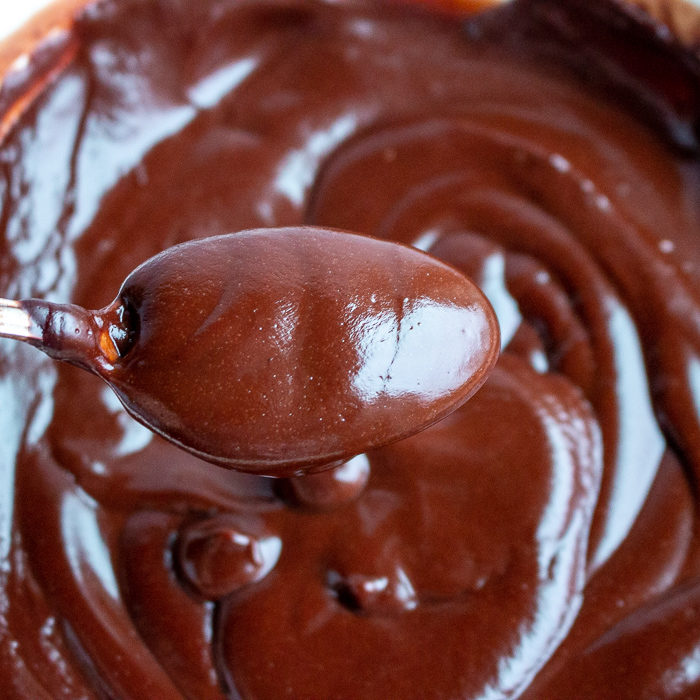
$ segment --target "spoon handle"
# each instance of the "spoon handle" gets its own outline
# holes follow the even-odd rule
[[[23,341],[34,346],[54,359],[68,362],[95,372],[119,359],[119,352],[112,337],[116,325],[97,312],[91,312],[73,304],[60,304],[38,299],[15,300],[0,299],[0,337]]]
[[[21,302],[5,299],[0,299],[0,337],[22,340],[35,344],[41,344],[43,340],[43,331],[37,322],[23,306]]]

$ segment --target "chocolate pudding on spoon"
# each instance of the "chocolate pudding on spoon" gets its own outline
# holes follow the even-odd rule
[[[99,312],[37,300],[6,302],[0,310],[0,334],[29,342],[53,357],[97,374],[109,384],[134,418],[175,444],[214,464],[268,476],[291,476],[345,462],[359,454],[412,435],[456,410],[481,386],[496,362],[500,345],[497,320],[484,294],[461,273],[413,248],[343,232],[307,227],[247,231],[180,244],[147,261],[128,276],[114,302]]]
[[[697,60],[649,17],[611,0],[523,0],[478,17],[454,17],[427,10],[315,2],[139,2],[112,0],[94,7],[80,20],[58,70],[26,109],[16,112],[2,146],[3,297],[40,297],[104,308],[126,276],[145,260],[177,243],[260,227],[319,225],[410,243],[461,269],[485,291],[498,315],[504,352],[483,388],[461,408],[420,434],[356,457],[343,468],[271,485],[270,480],[218,469],[155,437],[132,420],[100,379],[11,343],[3,356],[3,493],[3,553],[0,674],[10,698],[359,698],[588,698],[691,697],[696,688],[698,546],[694,478],[700,460],[695,378],[700,237],[696,131]],[[665,66],[663,80],[649,66]]]

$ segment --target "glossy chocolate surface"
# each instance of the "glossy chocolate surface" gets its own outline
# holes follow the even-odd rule
[[[116,299],[102,310],[91,312],[78,306],[33,299],[19,303],[38,333],[27,341],[53,357],[100,375],[115,392],[131,416],[172,443],[211,463],[245,472],[274,477],[296,476],[343,463],[365,452],[415,434],[457,409],[481,386],[497,361],[500,345],[498,321],[486,297],[463,273],[414,248],[379,239],[316,227],[285,227],[260,229],[198,239],[169,248],[143,263],[127,277]]]
[[[700,693],[700,555],[696,508],[700,458],[700,172],[697,157],[697,61],[652,22],[610,0],[525,0],[470,19],[404,7],[274,0],[246,3],[110,0],[89,11],[76,28],[81,49],[11,131],[2,145],[3,297],[43,296],[100,309],[135,266],[175,243],[251,228],[314,225],[345,229],[416,245],[469,274],[487,295],[499,318],[503,353],[487,382],[462,408],[414,437],[369,452],[333,470],[280,482],[223,470],[176,449],[135,423],[100,379],[42,358],[30,349],[3,345],[0,423],[4,434],[0,496],[0,675],[8,698],[283,699],[421,699],[694,698]]]
[[[100,372],[135,418],[195,454],[219,465],[269,476],[290,476],[342,461],[420,431],[458,408],[482,385],[499,356],[498,323],[483,293],[460,272],[419,251],[387,241],[314,227],[260,229],[198,240],[176,246],[143,264],[124,281],[115,305],[124,308],[134,335],[126,350],[111,368]]]

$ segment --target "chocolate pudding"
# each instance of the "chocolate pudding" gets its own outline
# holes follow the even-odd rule
[[[176,448],[134,421],[100,378],[5,340],[0,357],[3,445],[0,466],[0,682],[4,699],[254,700],[623,699],[700,697],[700,540],[697,511],[700,464],[700,60],[664,25],[638,9],[614,0],[521,0],[476,14],[436,8],[309,0],[104,0],[83,10],[70,33],[54,37],[0,91],[0,226],[4,248],[0,295],[105,307],[133,268],[173,245],[248,229],[319,225],[413,245],[470,276],[489,299],[499,319],[502,354],[488,380],[466,404],[416,436],[372,449],[326,472],[278,480],[224,470]],[[430,363],[446,352],[451,327],[441,328],[419,362]],[[330,345],[340,336],[330,313],[312,331]],[[245,263],[265,281],[265,255]],[[381,273],[357,288],[382,293]]]

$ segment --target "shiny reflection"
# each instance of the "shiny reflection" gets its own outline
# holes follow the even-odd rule
[[[201,109],[211,108],[219,102],[224,96],[237,87],[254,72],[259,64],[259,58],[253,56],[244,58],[228,65],[223,66],[210,73],[189,88],[188,97],[195,106]]]
[[[677,668],[667,670],[663,675],[662,682],[664,690],[668,697],[676,697],[683,693],[686,693],[692,686],[700,681],[700,646],[698,646],[680,661]]]
[[[618,416],[617,468],[614,473],[604,535],[596,547],[591,563],[593,570],[610,557],[627,535],[644,503],[666,447],[666,441],[657,423],[649,394],[648,381],[641,345],[633,322],[625,308],[610,300],[607,308],[609,333],[613,342],[616,396],[619,403]]]
[[[206,599],[217,600],[262,580],[275,566],[282,550],[282,540],[274,535],[254,535],[242,530],[234,518],[215,516],[186,526],[179,532],[177,549],[178,567],[185,577],[186,583]]]
[[[435,236],[427,251],[459,269],[476,283],[489,300],[498,318],[501,335],[501,348],[504,349],[512,339],[523,320],[517,303],[507,287],[506,274],[506,254],[505,250],[491,242],[487,237],[476,233],[452,232],[443,232],[438,228],[427,232],[418,240],[429,242],[425,237]]]
[[[577,531],[584,523],[582,513],[576,513],[570,524],[570,528],[560,542],[560,549],[550,563],[551,579],[542,581],[537,594],[538,602],[532,609],[533,617],[531,621],[523,621],[519,630],[519,637],[516,645],[508,655],[504,655],[498,662],[498,681],[485,689],[479,700],[499,700],[510,697],[518,697],[528,687],[538,671],[543,658],[549,658],[565,637],[576,617],[583,602],[582,590],[584,582],[583,564],[584,560],[582,547],[576,545]],[[578,591],[572,597],[572,589]]]
[[[485,259],[480,287],[491,303],[499,320],[501,332],[501,347],[505,348],[510,341],[520,325],[522,318],[515,301],[507,291],[505,284],[505,260],[503,255],[493,254]]]
[[[308,136],[304,145],[300,148],[289,153],[281,164],[277,173],[274,184],[277,191],[284,195],[294,204],[298,206],[302,205],[309,189],[312,185],[321,159],[329,154],[339,144],[350,136],[356,129],[360,120],[358,115],[349,113],[340,117],[328,127],[322,130],[318,129]]]
[[[153,432],[133,419],[126,411],[116,395],[110,388],[105,386],[102,390],[101,395],[102,402],[108,411],[115,417],[121,431],[121,439],[115,444],[111,454],[116,459],[139,453],[148,446],[155,437]]]
[[[32,408],[27,404],[26,395],[31,391],[21,383],[12,380],[8,377],[3,377],[0,381],[0,394],[3,398],[0,402],[0,428],[3,438],[0,442],[0,572],[9,567],[8,559],[11,549],[15,504],[14,491],[16,479],[15,466],[22,443],[21,437],[24,432],[24,426],[28,418],[26,414]],[[44,422],[51,414],[51,401],[44,397],[40,404],[45,407],[40,418],[34,418],[34,425],[38,428],[37,433],[43,432]],[[16,348],[8,347],[4,358],[11,358],[19,350]],[[28,349],[19,349],[21,354]]]
[[[485,343],[489,333],[488,322],[479,307],[468,308],[436,304],[426,299],[410,301],[404,300],[400,311],[396,313],[387,311],[354,322],[354,331],[358,348],[359,366],[353,380],[353,386],[362,401],[375,401],[381,396],[394,397],[401,396],[427,402],[454,391],[473,375],[481,359]]]
[[[95,504],[87,504],[87,496],[77,493],[65,494],[61,504],[60,514],[61,528],[61,538],[64,545],[66,557],[77,585],[85,591],[105,592],[115,601],[120,600],[120,593],[111,561],[109,550],[104,540],[99,524]]]

